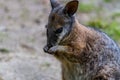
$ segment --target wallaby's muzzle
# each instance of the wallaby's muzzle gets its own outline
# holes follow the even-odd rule
[[[48,52],[49,49],[47,45],[43,48],[44,52],[48,53]]]
[[[47,45],[49,44],[45,45],[43,49],[45,51],[43,52],[49,53],[49,49],[53,46],[51,45]]]

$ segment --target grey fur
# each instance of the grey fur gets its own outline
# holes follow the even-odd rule
[[[63,80],[120,80],[120,49],[116,43],[109,37],[104,33],[100,31],[88,27],[84,28],[94,33],[90,35],[95,35],[95,37],[90,37],[88,33],[87,32],[83,35],[79,34],[78,36],[77,33],[81,33],[82,31],[80,30],[77,32],[74,31],[74,26],[73,25],[76,24],[76,20],[75,22],[72,21],[71,17],[75,17],[73,15],[71,16],[70,14],[70,16],[64,13],[64,8],[63,6],[59,6],[55,8],[54,8],[51,12],[47,26],[47,44],[44,48],[44,50],[45,52],[53,54],[56,58],[60,60],[62,64],[62,76]],[[81,47],[80,46],[78,50],[75,48],[77,45],[73,47],[72,44],[72,38],[74,42],[75,41],[74,38],[77,39],[79,39],[80,42],[78,43],[81,43],[82,38],[85,38],[83,42],[85,42],[85,48],[81,49]],[[56,35],[54,32],[57,29],[55,28],[59,25],[60,27],[60,24],[63,28],[62,32]],[[53,14],[56,16],[57,14],[56,20],[54,22],[54,18],[52,18]],[[62,19],[63,19],[64,23],[62,25],[60,21],[59,23],[59,19]],[[76,35],[73,36],[69,39],[70,34],[73,34],[76,33]],[[72,27],[70,27],[72,22],[73,22],[73,24]],[[85,36],[85,37],[82,36],[86,35]],[[74,33],[72,33],[73,31]],[[71,33],[69,34],[67,33]],[[75,36],[77,35],[77,37]],[[68,46],[69,45],[71,46]]]

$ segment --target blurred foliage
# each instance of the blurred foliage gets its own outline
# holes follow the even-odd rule
[[[103,13],[109,13],[105,11],[107,11],[105,7],[106,6],[97,5],[97,6],[93,3],[92,2],[88,3],[84,3],[82,2],[80,3],[79,4],[79,8],[78,8],[80,13],[87,14],[87,16],[90,16],[88,17],[93,19],[92,20],[90,19],[89,21],[85,22],[88,26],[94,27],[100,29],[106,33],[115,40],[119,42],[120,42],[120,20],[119,22],[120,18],[120,12],[116,11],[118,12],[111,11],[111,13],[106,15],[106,14],[104,15]],[[103,0],[103,3],[108,3],[112,2],[112,0]],[[91,13],[96,13],[96,17],[93,18],[92,16],[95,15]]]
[[[119,23],[116,21],[114,21],[108,22],[104,20],[101,20],[97,19],[99,20],[94,20],[87,23],[87,25],[93,27],[98,28],[105,32],[115,40],[120,41],[120,23]]]
[[[113,0],[104,0],[104,2],[108,3],[112,1]]]
[[[116,13],[112,14],[112,19],[114,19],[120,17],[120,12],[114,12]]]
[[[79,11],[82,12],[87,12],[85,13],[93,11],[95,8],[95,6],[94,5],[89,3],[90,4],[86,3],[79,3]]]
[[[1,47],[0,52],[5,53],[9,53],[9,50],[4,48],[2,48]]]

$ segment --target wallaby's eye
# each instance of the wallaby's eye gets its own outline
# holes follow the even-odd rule
[[[63,29],[63,27],[60,28],[55,31],[56,35],[57,34],[61,33]]]

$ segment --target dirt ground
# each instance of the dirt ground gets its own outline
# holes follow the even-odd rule
[[[0,0],[0,47],[1,51],[0,56],[0,80],[60,80],[60,66],[58,61],[51,56],[43,52],[43,47],[46,43],[45,30],[44,26],[47,22],[47,17],[50,11],[50,6],[48,2],[50,2],[47,0]]]
[[[44,27],[47,22],[48,15],[50,11],[50,7],[49,0],[0,0],[0,52],[0,80],[61,80],[61,74],[60,63],[51,55],[47,54],[43,52],[43,48],[46,43],[45,28],[46,27]],[[86,21],[90,20],[89,15],[86,14],[82,14],[78,13],[79,19],[80,22],[84,24],[84,21]],[[111,5],[108,4],[107,6],[108,13],[106,14],[109,14],[109,8],[112,9]],[[79,0],[84,2],[88,2],[88,0]],[[70,0],[66,0],[64,1],[68,1]],[[94,13],[90,14],[90,15],[94,15],[92,14]],[[94,2],[97,3],[99,2]],[[64,0],[60,0],[62,1]]]

